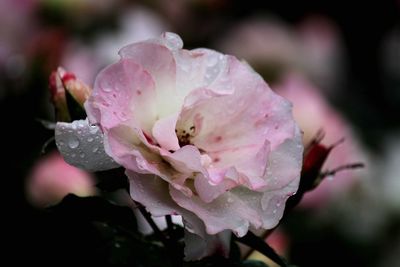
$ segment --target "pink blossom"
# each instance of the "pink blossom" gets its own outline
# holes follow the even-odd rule
[[[86,172],[70,165],[65,162],[59,153],[54,152],[46,156],[38,161],[32,170],[28,178],[26,187],[28,200],[34,205],[39,207],[43,207],[55,204],[68,194],[71,193],[81,196],[87,196],[94,195],[96,191],[94,185],[94,179]]]
[[[342,81],[344,65],[343,47],[341,42],[340,33],[336,24],[325,17],[316,15],[307,17],[297,25],[292,26],[274,17],[258,17],[252,18],[238,25],[233,30],[223,37],[219,43],[222,51],[234,54],[255,66],[257,70],[261,71],[267,80],[279,80],[285,73],[295,71],[301,73],[314,82],[322,89],[331,91],[328,93],[338,93],[340,86],[337,85]]]
[[[275,85],[276,92],[293,102],[293,109],[294,117],[299,124],[304,133],[303,138],[304,144],[308,144],[313,138],[319,130],[323,130],[325,134],[322,143],[329,146],[344,138],[344,143],[339,145],[332,150],[323,166],[323,171],[331,170],[337,167],[356,162],[366,162],[366,158],[348,122],[330,105],[317,88],[316,88],[302,76],[297,74],[292,73],[286,75],[283,79],[281,83]],[[303,199],[301,205],[307,207],[317,207],[325,203],[336,196],[338,193],[343,192],[357,181],[359,176],[357,172],[351,171],[345,171],[337,173],[332,180],[324,181],[314,190],[306,194]]]
[[[185,50],[181,39],[174,33],[165,33],[159,38],[128,45],[120,50],[120,61],[107,67],[98,74],[93,91],[85,106],[90,123],[98,125],[102,131],[105,151],[113,160],[125,168],[130,182],[130,192],[133,199],[144,205],[153,216],[182,215],[185,227],[186,259],[197,259],[227,247],[223,245],[215,245],[217,241],[226,240],[223,236],[232,231],[239,237],[245,235],[250,227],[270,229],[276,226],[282,216],[286,199],[297,191],[299,180],[303,150],[300,131],[292,116],[290,103],[273,92],[261,77],[248,65],[231,56],[207,49]],[[73,128],[64,123],[56,127],[56,140],[59,147],[66,147],[58,142]],[[80,167],[86,167],[87,162],[81,162]]]

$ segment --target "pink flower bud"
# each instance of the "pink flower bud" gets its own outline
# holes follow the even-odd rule
[[[65,88],[73,97],[77,102],[79,105],[83,107],[84,102],[89,98],[91,92],[91,88],[83,82],[76,78],[76,77],[73,73],[67,72],[62,72],[61,79],[63,84]],[[59,67],[59,73],[61,68],[60,69]]]
[[[83,107],[84,102],[89,98],[91,92],[91,88],[87,85],[81,81],[76,78],[75,74],[66,71],[60,67],[55,71],[53,71],[49,79],[49,85],[51,94],[51,98],[54,105],[56,109],[56,116],[58,121],[70,121],[71,119],[70,112],[68,108],[68,104],[67,100],[66,93],[69,93],[79,106]]]
[[[55,108],[56,112],[56,117],[57,121],[70,121],[70,117],[69,114],[66,100],[65,89],[63,85],[58,71],[53,71],[50,76],[49,81],[49,85],[51,96],[51,100]]]

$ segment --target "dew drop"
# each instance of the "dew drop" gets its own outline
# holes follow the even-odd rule
[[[112,87],[109,81],[104,81],[101,85],[101,89],[105,92],[110,92],[112,91]]]
[[[277,210],[275,208],[273,211],[273,214],[276,214]]]
[[[79,156],[81,157],[79,158],[84,158],[85,156],[84,152],[83,154],[82,152]]]
[[[93,153],[96,153],[98,151],[98,147],[94,147],[92,150]]]
[[[95,125],[90,125],[90,126],[89,130],[91,134],[96,134],[99,128]]]
[[[92,142],[93,140],[92,136],[91,138],[90,136],[87,140],[88,142]]]
[[[72,156],[70,157],[75,158],[76,156],[76,154],[74,153],[70,155]]]
[[[218,62],[218,56],[213,54],[214,55],[209,56],[207,61],[207,65],[208,67],[212,67],[216,65]]]
[[[69,140],[68,141],[68,146],[72,149],[74,149],[78,147],[79,146],[79,142],[78,138],[74,137],[76,136],[71,136]]]
[[[170,49],[173,50],[181,49],[183,46],[183,42],[182,40],[177,34],[168,32],[164,34],[165,45]]]
[[[230,196],[227,200],[228,203],[232,203],[233,201],[233,200]]]

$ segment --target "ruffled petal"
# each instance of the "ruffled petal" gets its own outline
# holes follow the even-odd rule
[[[201,155],[199,151],[196,147],[190,145],[186,145],[173,153],[168,153],[163,155],[163,158],[167,160],[173,167],[181,173],[186,174],[191,174],[195,172],[198,172],[206,174],[207,172],[202,163],[202,159]]]
[[[293,136],[295,124],[291,115],[291,104],[281,97],[273,93],[260,76],[247,66],[232,57],[228,57],[226,67],[220,75],[209,85],[209,89],[198,89],[193,91],[186,97],[184,106],[177,122],[177,129],[182,128],[187,129],[200,121],[200,127],[195,127],[195,136],[190,140],[194,145],[208,154],[213,159],[210,167],[222,170],[235,166],[242,177],[242,182],[251,188],[256,189],[265,185],[265,181],[261,179],[264,175],[269,152],[281,144],[284,140]]]
[[[96,78],[94,89],[92,94],[85,104],[86,111],[92,123],[99,123],[104,131],[129,120],[134,120],[138,127],[150,134],[153,125],[156,119],[157,106],[154,100],[156,94],[154,81],[151,75],[139,65],[132,60],[128,59],[123,59],[117,63],[113,64],[102,70]]]
[[[183,216],[185,229],[185,260],[197,260],[203,257],[211,255],[218,252],[224,256],[228,256],[229,252],[230,237],[231,235],[229,231],[225,231],[216,235],[208,235],[205,231],[204,224],[193,213],[178,206],[170,197],[168,191],[168,184],[154,175],[141,175],[128,171],[126,173],[130,180],[130,193],[133,199],[145,206],[148,211],[154,216],[176,215],[179,214]]]
[[[238,185],[234,180],[228,179],[223,180],[216,184],[213,183],[202,174],[197,174],[194,180],[194,186],[196,190],[196,192],[202,201],[206,202],[204,203],[209,203],[224,193]]]
[[[223,71],[226,67],[227,57],[224,55],[216,51],[202,48],[203,49],[185,50],[180,50],[174,53],[174,55],[177,65],[176,83],[177,93],[183,104],[183,100],[190,92],[199,88],[205,88],[215,80]],[[227,88],[226,88],[220,92],[225,92]]]
[[[152,132],[153,136],[157,142],[161,147],[162,148],[166,150],[175,151],[179,149],[180,148],[177,136],[175,131],[177,118],[178,114],[173,114],[166,117],[160,119],[156,121],[153,127]]]
[[[212,235],[220,232],[224,230],[231,230],[238,236],[244,236],[248,230],[250,223],[254,228],[259,228],[262,224],[261,218],[260,214],[245,202],[241,200],[242,199],[229,191],[215,199],[210,203],[206,203],[196,196],[188,197],[181,192],[170,186],[170,193],[172,198],[182,207],[195,213],[205,224],[207,233]],[[255,194],[262,194],[255,192],[251,192]]]
[[[273,151],[270,154],[267,165],[267,169],[264,177],[267,183],[267,184],[263,189],[268,191],[283,188],[289,184],[293,181],[299,182],[299,179],[302,166],[303,156],[303,152],[302,135],[299,128],[296,126],[294,130],[294,137],[289,139],[284,142]],[[295,189],[291,192],[293,193],[298,189]]]
[[[143,205],[153,216],[178,215],[182,215],[184,224],[186,230],[203,238],[205,238],[206,234],[204,230],[204,224],[198,217],[188,210],[182,208],[174,202],[169,194],[168,183],[154,175],[148,174],[140,174],[127,170],[126,173],[129,179],[130,185],[130,193],[132,198]]]
[[[122,48],[119,53],[123,59],[130,59],[132,60],[144,68],[154,79],[157,91],[155,97],[151,100],[156,104],[159,117],[163,117],[179,111],[180,105],[177,97],[175,85],[176,69],[176,65],[175,60],[171,51],[160,39],[158,39],[145,42],[135,43]]]

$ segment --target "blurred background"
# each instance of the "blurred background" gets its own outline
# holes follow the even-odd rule
[[[246,61],[261,74],[273,90],[291,100],[294,105],[294,114],[304,133],[304,141],[306,145],[321,128],[325,131],[324,144],[330,145],[344,138],[344,142],[334,149],[323,168],[328,171],[349,163],[365,162],[365,169],[342,171],[327,179],[315,190],[307,195],[298,208],[287,218],[268,242],[293,263],[300,266],[370,266],[387,267],[400,266],[400,1],[381,1],[347,4],[336,1],[292,1],[160,0],[139,1],[117,0],[2,0],[0,4],[0,92],[3,144],[3,176],[7,215],[3,220],[11,225],[9,247],[27,259],[49,257],[47,249],[53,246],[65,249],[62,245],[68,228],[60,222],[49,221],[42,211],[43,207],[56,203],[69,192],[84,196],[98,194],[93,186],[97,178],[66,165],[57,153],[52,141],[43,154],[43,146],[55,133],[45,128],[41,122],[55,120],[47,80],[52,71],[60,65],[91,86],[98,71],[107,65],[118,60],[118,50],[129,43],[157,36],[164,31],[176,32],[183,38],[186,48],[206,47],[234,55]],[[72,257],[83,245],[70,251],[61,252],[57,255]]]

